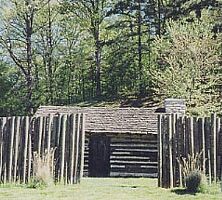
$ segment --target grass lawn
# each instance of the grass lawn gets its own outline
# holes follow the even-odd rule
[[[63,200],[164,200],[168,199],[172,200],[177,199],[185,200],[189,199],[191,200],[195,199],[204,200],[218,199],[222,200],[222,192],[221,194],[218,187],[217,191],[213,190],[208,194],[201,194],[199,193],[195,195],[187,194],[180,190],[173,191],[157,187],[157,179],[135,178],[84,178],[81,183],[82,184],[71,186],[58,185],[42,189],[30,189],[22,186],[2,185],[0,187],[0,200]]]

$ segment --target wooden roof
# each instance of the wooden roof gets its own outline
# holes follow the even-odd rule
[[[59,114],[86,113],[86,126],[85,128],[86,132],[107,133],[121,133],[142,134],[157,134],[157,130],[158,122],[157,113],[155,113],[155,109],[145,108],[116,108],[94,107],[76,107],[54,106],[41,106],[37,111],[35,115],[40,115]]]

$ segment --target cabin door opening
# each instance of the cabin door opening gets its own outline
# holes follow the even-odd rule
[[[89,177],[108,177],[110,174],[110,138],[106,136],[102,135],[91,135],[89,141]]]

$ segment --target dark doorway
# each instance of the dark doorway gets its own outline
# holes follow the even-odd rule
[[[110,173],[110,138],[106,136],[98,135],[92,135],[89,140],[89,176],[92,177],[108,177]]]

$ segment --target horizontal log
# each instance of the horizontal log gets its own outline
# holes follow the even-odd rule
[[[130,143],[131,144],[123,143],[113,143],[109,145],[112,147],[121,147],[119,146],[124,147],[140,147],[141,148],[142,147],[149,148],[149,146],[148,144],[144,144],[138,143],[140,144]],[[150,145],[152,147],[156,147],[157,149],[157,145]]]
[[[114,143],[146,143],[153,144],[151,143],[157,144],[157,141],[153,139],[147,138],[117,138],[113,137],[115,138],[111,138],[111,142]]]
[[[140,165],[148,165],[152,164],[151,165],[153,164],[157,165],[157,162],[153,162],[149,161],[150,162],[138,161],[130,161],[118,160],[120,161],[114,160],[110,160],[110,164],[125,164]]]
[[[155,168],[148,168],[150,169],[146,168],[132,168],[128,167],[126,168],[111,168],[111,169],[110,173],[114,172],[125,173],[138,173],[138,174],[142,173],[146,173],[148,174],[153,173],[157,173],[158,169],[157,171],[157,167]]]
[[[117,148],[115,149],[111,149],[112,152],[115,152],[113,151],[118,152],[116,151],[121,152],[147,152],[154,153],[158,153],[158,150],[156,149],[136,149],[122,148]]]
[[[125,169],[131,167],[135,168],[135,165],[125,165],[119,164],[121,165],[113,164],[110,166],[112,171],[113,167],[114,168],[118,169],[119,168]],[[138,165],[137,168],[140,169],[153,169],[157,170],[157,164],[153,165]]]
[[[117,151],[113,150],[115,151],[111,151],[111,155],[116,156],[136,156],[149,157],[153,157],[151,158],[155,157],[156,159],[156,153],[145,151],[129,151],[131,152],[127,151]]]
[[[127,173],[121,172],[123,173],[119,172],[111,172],[110,175],[112,177],[144,177],[151,178],[155,178],[157,177],[157,173]]]
[[[123,160],[144,160],[148,161],[151,159],[149,157],[135,156],[115,156],[111,155],[110,158],[110,160],[120,160],[118,159]]]

